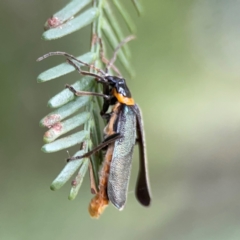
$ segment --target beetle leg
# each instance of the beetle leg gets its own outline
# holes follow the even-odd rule
[[[70,90],[70,91],[74,93],[75,96],[81,96],[85,95],[92,96],[99,96],[104,98],[108,100],[112,98],[111,96],[99,93],[93,92],[82,91],[78,91],[71,86],[72,85],[66,84],[66,86],[64,86]]]
[[[80,156],[72,157],[67,159],[67,162],[80,159],[82,158],[89,157],[96,152],[97,152],[102,149],[106,146],[120,138],[122,136],[118,133],[114,133],[116,134],[113,134],[109,136],[100,144],[95,148],[88,152]]]

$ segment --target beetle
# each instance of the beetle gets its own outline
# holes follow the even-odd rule
[[[117,53],[121,46],[134,38],[131,36],[121,42],[115,50],[113,57],[107,64],[105,71],[94,66],[83,62],[72,55],[64,52],[52,52],[45,55],[37,60],[41,60],[52,55],[63,55],[67,57],[67,61],[76,68],[79,73],[83,75],[93,76],[96,81],[103,84],[103,93],[77,91],[70,85],[65,86],[77,96],[88,95],[99,96],[104,98],[104,102],[100,113],[103,118],[107,119],[107,124],[104,130],[104,140],[99,146],[81,156],[71,157],[68,161],[89,157],[94,153],[102,149],[107,148],[107,149],[100,173],[99,190],[95,196],[91,201],[89,207],[89,212],[92,217],[99,217],[108,204],[109,200],[118,210],[122,210],[126,203],[132,160],[133,151],[136,141],[139,145],[139,169],[135,194],[139,202],[144,206],[149,206],[151,201],[149,182],[148,177],[146,151],[144,131],[141,111],[137,104],[136,105],[124,78],[122,78],[117,70],[119,76],[113,76],[108,74],[109,68],[113,67],[116,59]],[[74,62],[77,62],[94,69],[99,73],[97,74],[81,70],[81,68]]]

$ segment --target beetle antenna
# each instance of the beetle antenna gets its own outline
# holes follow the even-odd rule
[[[104,52],[103,43],[101,38],[99,38],[98,42],[99,40],[100,50],[100,57],[103,63],[107,66],[109,62],[109,60],[105,57]],[[120,78],[122,76],[118,68],[113,64],[112,63],[111,69],[112,67],[113,71],[117,73]],[[106,74],[104,75],[107,75],[107,71]]]
[[[97,74],[86,71],[82,71],[80,67],[71,60],[72,59],[67,58],[67,62],[75,68],[80,74],[94,77],[98,79],[98,82],[106,83],[106,80],[101,76]]]
[[[120,43],[115,49],[113,55],[112,59],[108,62],[105,72],[108,72],[109,68],[111,68],[116,60],[117,54],[118,52],[124,44],[136,38],[134,35],[130,35],[121,42]]]
[[[77,62],[83,65],[93,69],[102,74],[102,75],[106,75],[106,73],[102,70],[98,68],[91,64],[86,63],[78,59],[72,55],[65,52],[62,52],[59,51],[55,52],[50,52],[46,54],[41,57],[38,58],[37,61],[41,61],[51,56],[58,55],[62,55],[67,57],[68,58],[72,59]]]

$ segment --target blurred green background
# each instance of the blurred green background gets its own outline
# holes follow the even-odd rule
[[[145,16],[134,18],[138,27],[137,40],[131,43],[134,67],[137,74],[134,79],[127,79],[135,99],[141,107],[144,115],[150,176],[153,199],[151,208],[140,207],[134,196],[134,189],[138,165],[137,154],[135,154],[127,204],[123,212],[117,211],[113,206],[109,206],[99,220],[94,220],[89,217],[87,209],[91,195],[89,191],[89,181],[86,177],[77,199],[71,202],[67,198],[70,188],[70,183],[57,192],[50,191],[49,186],[65,164],[66,151],[52,154],[46,154],[40,151],[44,129],[39,128],[38,124],[40,119],[51,111],[46,106],[48,99],[64,88],[65,83],[73,83],[78,77],[77,73],[42,84],[37,84],[36,78],[42,71],[64,60],[55,58],[36,64],[36,58],[47,52],[59,50],[81,55],[89,50],[89,35],[91,30],[87,27],[76,33],[56,41],[48,42],[41,40],[43,25],[47,18],[66,4],[68,0],[26,1],[9,0],[0,2],[1,22],[1,52],[0,56],[1,68],[0,75],[1,79],[0,174],[0,239],[8,240],[77,239],[120,239],[209,240],[216,239],[231,240],[240,239],[240,78],[240,17],[239,13],[240,1],[232,0],[184,0],[178,1],[160,0],[145,0]],[[136,15],[133,8],[132,13]]]

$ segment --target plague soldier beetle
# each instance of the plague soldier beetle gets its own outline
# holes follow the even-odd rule
[[[73,56],[64,52],[51,52],[38,59],[39,61],[53,55],[64,55],[69,63],[75,67],[80,74],[94,77],[96,81],[103,84],[103,93],[77,91],[70,85],[65,86],[77,96],[90,95],[103,97],[104,101],[100,115],[107,120],[107,124],[104,130],[104,140],[99,146],[81,156],[68,158],[68,162],[86,157],[89,157],[96,152],[102,149],[107,149],[100,173],[98,191],[95,196],[91,201],[89,207],[89,212],[92,217],[98,218],[108,204],[109,200],[118,210],[122,210],[125,205],[127,197],[132,161],[133,150],[137,141],[139,148],[139,170],[135,193],[138,200],[143,206],[149,206],[151,201],[148,176],[146,152],[142,115],[139,107],[135,103],[127,86],[124,78],[122,78],[118,70],[113,64],[116,59],[117,53],[121,46],[135,37],[129,36],[118,45],[114,52],[113,58],[108,62],[102,54],[102,60],[103,58],[107,61],[105,71],[94,66],[83,62],[77,59]],[[81,70],[75,62],[79,63],[96,70],[98,74],[93,73]],[[112,76],[108,74],[108,70],[112,67],[118,74],[118,76]]]

